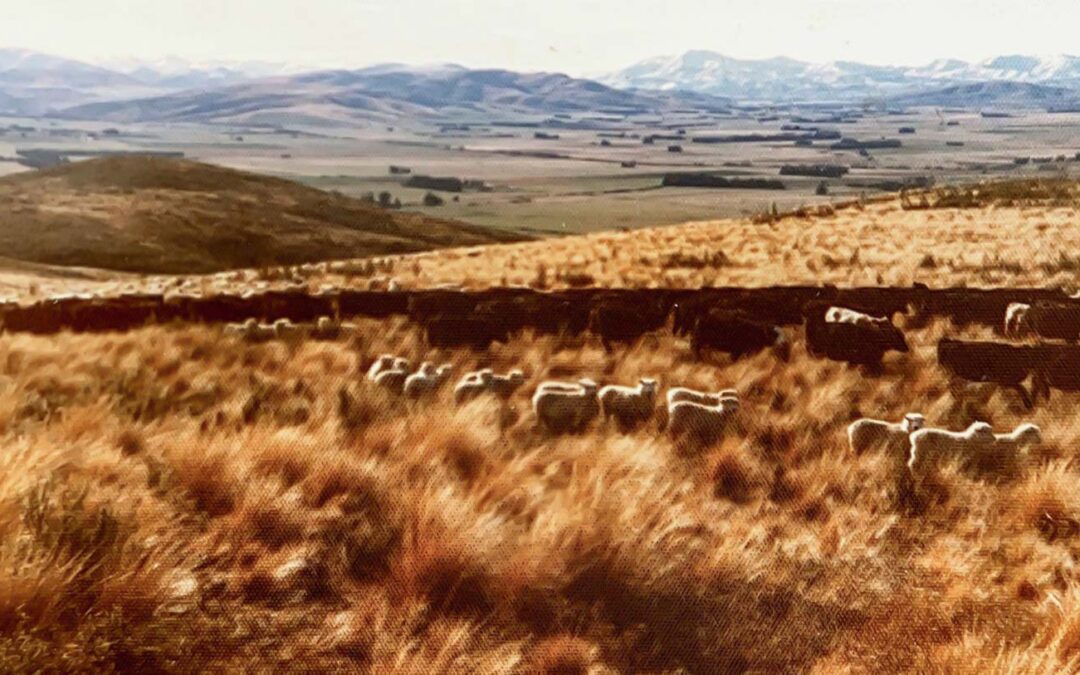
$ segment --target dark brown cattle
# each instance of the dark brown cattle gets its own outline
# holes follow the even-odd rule
[[[116,298],[96,298],[86,301],[80,301],[68,304],[64,311],[63,318],[66,327],[76,332],[128,331],[155,321],[160,303],[148,298],[130,297],[118,297]]]
[[[362,317],[380,319],[408,314],[409,294],[402,292],[391,292],[344,290],[338,295],[338,307],[341,318]]]
[[[739,300],[743,297],[744,291],[738,288],[707,288],[674,296],[672,313],[673,319],[673,330],[676,335],[688,335],[692,332],[699,319],[714,310],[723,311],[737,311],[739,304]]]
[[[577,312],[571,302],[559,296],[545,293],[535,293],[509,298],[489,299],[477,304],[474,314],[477,318],[496,323],[501,323],[509,333],[515,333],[525,329],[532,329],[541,334],[556,334],[570,328]]]
[[[865,325],[850,323],[836,323],[825,321],[824,315],[813,311],[806,319],[806,328],[807,350],[812,355],[863,366],[876,370],[880,368],[884,354],[890,351],[907,352],[909,349],[902,332],[892,324],[878,325]]]
[[[589,330],[600,337],[606,349],[610,349],[613,343],[632,343],[647,333],[659,330],[666,324],[668,312],[666,304],[659,297],[643,294],[639,300],[633,300],[622,298],[614,300],[602,300],[592,308],[589,318]]]
[[[509,338],[509,332],[499,323],[475,317],[442,316],[429,319],[423,323],[428,344],[432,347],[443,348],[467,347],[479,351],[487,350],[493,342],[506,342]]]
[[[1037,401],[1040,396],[1049,398],[1051,388],[1070,393],[1080,392],[1080,345],[1057,345],[1047,344],[1026,348],[1037,350],[1038,354],[1035,360],[1032,398]]]
[[[3,327],[6,331],[15,332],[27,332],[37,334],[49,334],[58,332],[64,327],[60,313],[49,304],[40,302],[33,305],[9,307],[5,310]]]
[[[1031,408],[1034,402],[1023,385],[1028,377],[1047,361],[1047,353],[1041,347],[1018,346],[988,341],[965,341],[943,338],[938,345],[937,352],[939,364],[955,376],[968,381],[993,383],[1017,391],[1026,407]]]
[[[921,314],[923,319],[934,317],[949,318],[957,326],[980,325],[1000,329],[1008,305],[1015,302],[1033,304],[1041,300],[1052,301],[1065,301],[1068,297],[1059,291],[1051,289],[974,289],[954,288],[926,292]]]
[[[1025,321],[1032,332],[1041,337],[1049,339],[1057,339],[1075,342],[1080,339],[1080,303],[1067,302],[1038,301],[1031,305],[1026,314]]]
[[[475,308],[478,301],[478,294],[464,291],[437,289],[411,292],[408,301],[408,314],[411,320],[419,322],[424,322],[431,318],[442,316],[455,316],[464,317],[470,315]]]
[[[725,310],[713,310],[698,319],[691,336],[691,348],[696,356],[701,357],[708,349],[724,352],[736,359],[759,352],[769,347],[786,344],[783,332],[778,326],[760,321],[737,312]]]
[[[832,300],[833,304],[849,308],[873,316],[880,316],[892,318],[897,314],[906,314],[912,308],[921,307],[927,295],[927,287],[919,285],[910,288],[892,287],[876,287],[841,289],[837,291],[836,297]]]
[[[272,290],[257,296],[259,312],[256,316],[267,321],[273,321],[279,319],[288,319],[295,322],[312,322],[321,316],[330,316],[334,314],[335,306],[334,299],[328,296],[309,293],[305,290]]]
[[[220,295],[191,298],[186,302],[190,320],[203,323],[220,323],[241,322],[249,318],[259,318],[256,307],[250,297],[245,297],[240,295],[224,294]]]

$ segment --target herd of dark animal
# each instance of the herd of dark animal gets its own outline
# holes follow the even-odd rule
[[[211,323],[241,322],[249,318],[309,322],[321,316],[379,318],[403,315],[421,326],[431,347],[485,349],[527,328],[537,334],[597,334],[607,349],[618,343],[629,343],[670,326],[677,335],[689,337],[692,350],[699,358],[718,351],[737,359],[770,348],[787,359],[789,344],[785,328],[804,324],[807,349],[814,356],[852,363],[873,371],[880,370],[884,353],[909,351],[903,332],[891,320],[898,312],[908,315],[907,326],[920,326],[935,318],[948,318],[955,326],[984,325],[1002,331],[1008,307],[1022,302],[1030,310],[1028,331],[1044,341],[1034,344],[942,339],[938,346],[939,363],[956,377],[975,382],[989,382],[1017,390],[1028,407],[1052,388],[1080,392],[1080,318],[1080,301],[1054,289],[933,289],[920,285],[910,287],[871,287],[844,289],[828,286],[792,286],[755,288],[653,289],[575,289],[547,292],[521,287],[468,291],[442,289],[385,292],[344,290],[316,293],[293,289],[231,295],[195,295],[130,294],[112,297],[74,296],[53,297],[30,304],[0,303],[0,329],[34,333],[124,331],[152,323],[188,322]],[[1032,378],[1031,396],[1023,384]]]

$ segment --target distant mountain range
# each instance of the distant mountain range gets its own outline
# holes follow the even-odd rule
[[[387,64],[358,69],[299,72],[284,63],[192,63],[179,59],[112,62],[106,67],[24,50],[0,49],[0,114],[89,119],[116,122],[181,121],[281,125],[348,125],[363,121],[391,122],[402,117],[458,117],[478,113],[490,117],[506,114],[553,115],[578,112],[611,113],[652,112],[680,109],[718,109],[739,103],[875,103],[892,107],[917,106],[1077,109],[1080,104],[1080,57],[1003,56],[976,63],[945,59],[918,67],[867,65],[849,61],[815,64],[784,58],[743,60],[708,51],[690,51],[680,56],[653,58],[593,80],[552,73],[523,73],[494,69],[473,70],[451,64],[422,67]]]
[[[724,107],[729,101],[705,94],[664,91],[640,92],[618,90],[593,81],[552,73],[519,73],[503,70],[472,70],[450,64],[419,69],[394,63],[355,70],[322,71],[254,80],[237,85],[130,100],[99,102],[64,109],[55,114],[62,117],[122,122],[151,121],[222,122],[253,124],[344,123],[375,119],[390,120],[399,115],[418,117],[479,112],[487,114],[525,113],[546,115],[575,112],[647,112],[678,107]]]
[[[961,85],[990,82],[1011,82],[1080,90],[1080,57],[1066,55],[1045,58],[1017,55],[1001,56],[975,63],[951,59],[942,59],[917,67],[871,65],[848,61],[816,64],[781,57],[758,60],[735,59],[716,52],[696,50],[678,56],[651,58],[619,71],[598,77],[598,81],[616,88],[646,90],[685,90],[742,100],[777,102],[800,101],[859,101],[903,95]],[[1007,103],[1018,104],[1015,89],[1007,92]],[[1036,88],[1028,88],[1029,92],[1047,94]]]
[[[285,67],[274,64],[246,63],[212,63],[199,65],[175,58],[147,62],[131,60],[115,62],[106,67],[22,49],[0,49],[0,113],[20,115],[39,115],[56,110],[97,101],[118,100],[163,95],[181,90],[218,87],[285,72]]]

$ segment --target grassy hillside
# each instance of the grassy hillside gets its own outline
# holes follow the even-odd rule
[[[156,326],[118,335],[0,336],[0,642],[1,672],[352,671],[382,673],[891,673],[1080,673],[1080,393],[1058,391],[1032,411],[1010,390],[955,383],[936,360],[936,343],[944,336],[989,340],[990,329],[898,318],[912,351],[888,356],[879,374],[808,355],[801,327],[790,328],[790,354],[695,360],[686,341],[667,330],[609,351],[593,336],[518,336],[485,352],[430,349],[418,328],[402,320],[360,321],[335,342],[292,338],[251,344],[214,326]],[[812,218],[701,224],[579,239],[422,254],[397,261],[390,272],[417,286],[449,280],[484,286],[521,279],[545,286],[632,283],[871,281],[995,285],[1075,282],[1067,251],[1076,245],[1072,193],[1008,189],[937,193],[929,210],[905,210],[898,201]],[[696,447],[675,443],[662,428],[663,413],[630,434],[600,420],[582,434],[556,437],[537,429],[528,399],[540,381],[582,378],[620,385],[655,376],[663,387],[736,388],[742,407],[721,441]],[[917,487],[907,480],[905,456],[883,447],[856,454],[849,446],[845,426],[860,415],[893,420],[916,410],[934,427],[959,429],[983,419],[1000,432],[1029,421],[1042,427],[1043,441],[1023,454],[965,464],[949,460]],[[362,377],[372,358],[386,352],[455,366],[455,379],[473,368],[524,369],[526,382],[505,405],[491,397],[456,406],[448,387],[422,403],[395,399]],[[363,283],[362,265],[344,274],[310,281]],[[229,274],[202,280],[243,286],[254,274]]]
[[[451,246],[474,245],[515,238],[514,235],[410,213],[393,212],[349,198],[283,180],[189,161],[146,157],[115,157],[80,162],[38,172],[20,174],[0,179],[0,248],[6,257],[32,262],[143,272],[189,273],[415,251]]]

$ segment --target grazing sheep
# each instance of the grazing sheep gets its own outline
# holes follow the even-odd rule
[[[668,429],[671,435],[677,438],[691,438],[704,445],[711,444],[720,438],[727,427],[733,420],[739,408],[738,399],[726,398],[713,405],[689,401],[677,401],[668,408]]]
[[[489,383],[489,388],[495,395],[504,400],[509,399],[518,388],[524,383],[525,379],[524,372],[519,369],[514,369],[503,375],[493,374]]]
[[[853,452],[858,455],[875,448],[886,448],[890,455],[902,456],[905,463],[910,453],[910,435],[925,426],[925,417],[918,413],[908,413],[898,424],[876,419],[866,418],[857,420],[848,426],[849,443]]]
[[[468,373],[455,385],[454,392],[454,401],[459,404],[477,397],[490,391],[490,385],[494,377],[494,372],[490,369],[484,369]]]
[[[276,338],[276,332],[273,326],[261,324],[253,318],[250,318],[239,324],[227,324],[224,330],[228,333],[240,336],[245,340],[249,342],[265,342]]]
[[[599,390],[599,397],[605,418],[614,418],[621,427],[628,428],[648,421],[652,416],[656,406],[657,386],[656,380],[648,378],[642,378],[637,387],[631,387],[616,385],[608,385]]]
[[[738,399],[738,394],[736,390],[732,389],[725,389],[715,393],[710,393],[682,387],[673,387],[668,390],[666,397],[668,408],[680,401],[690,401],[710,405],[718,405],[722,399]]]
[[[301,334],[301,328],[285,317],[275,321],[272,325],[273,334],[275,338],[282,339],[294,338]]]
[[[417,399],[436,392],[449,376],[452,369],[450,363],[436,368],[432,362],[423,362],[418,372],[407,377],[403,386],[403,392],[407,398]]]
[[[944,460],[953,457],[968,461],[991,447],[997,439],[990,424],[980,421],[971,424],[966,430],[958,432],[933,428],[923,428],[911,434],[911,447],[908,468],[913,476],[920,479],[924,478]]]
[[[374,379],[374,384],[395,394],[399,394],[403,393],[405,383],[409,375],[408,371],[403,369],[397,369],[397,367],[379,372]]]
[[[1020,336],[1028,329],[1028,315],[1031,309],[1031,305],[1026,303],[1014,302],[1008,305],[1005,312],[1004,333],[1007,336]]]
[[[891,324],[891,320],[886,317],[877,317],[849,308],[837,306],[831,306],[826,312],[825,317],[825,321],[829,323],[844,323],[865,326],[870,326]]]
[[[981,474],[1002,477],[1015,475],[1020,467],[1020,461],[1031,447],[1040,445],[1042,441],[1041,429],[1037,425],[1030,423],[1025,423],[1016,427],[1012,432],[996,435],[991,447],[978,456],[969,459],[965,468],[969,468]]]
[[[598,385],[590,379],[583,379],[577,384],[572,384],[557,382],[545,382],[537,390],[532,399],[533,409],[539,425],[554,433],[574,432],[583,430],[600,412],[600,405],[598,397]]]
[[[996,434],[994,443],[1000,447],[1017,450],[1022,450],[1042,443],[1042,436],[1040,427],[1032,423],[1023,423],[1007,434]]]
[[[466,374],[455,387],[455,402],[462,403],[482,395],[490,393],[504,400],[509,399],[518,388],[524,383],[525,377],[521,370],[515,369],[504,375],[495,374],[492,369],[487,368]]]
[[[334,340],[338,338],[342,329],[342,324],[328,316],[323,315],[318,317],[311,331],[312,338],[318,340]]]
[[[366,379],[374,382],[379,373],[394,367],[396,358],[392,355],[388,354],[384,354],[379,356],[373,364],[369,368],[366,374]]]

